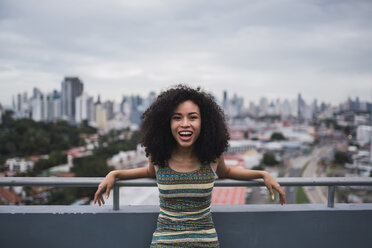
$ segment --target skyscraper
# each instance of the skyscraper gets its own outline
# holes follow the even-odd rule
[[[74,121],[75,119],[75,106],[76,102],[75,99],[83,93],[83,84],[78,77],[65,77],[65,78],[61,85],[62,86],[61,95],[61,105],[62,118],[69,121]]]
[[[85,120],[91,120],[89,117],[91,113],[88,112],[91,111],[91,106],[87,105],[89,104],[93,104],[93,98],[88,96],[87,92],[80,95],[82,96],[80,96],[76,97],[75,114],[75,122],[78,123],[79,123]]]
[[[305,102],[302,97],[300,93],[298,95],[297,101],[298,107],[297,112],[298,110],[298,114],[297,116],[300,123],[302,123],[304,120],[305,114],[305,110],[306,106]]]
[[[107,120],[112,120],[114,117],[114,102],[112,101],[105,101],[103,104],[103,106],[106,110],[106,116]]]

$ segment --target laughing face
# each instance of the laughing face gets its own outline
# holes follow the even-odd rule
[[[183,147],[191,147],[195,142],[199,136],[201,128],[201,116],[199,107],[195,103],[188,99],[187,101],[180,103],[174,110],[172,114],[170,123],[171,131],[173,136],[177,142],[178,146]]]

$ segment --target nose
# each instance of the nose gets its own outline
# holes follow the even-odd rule
[[[182,127],[188,127],[189,126],[189,122],[188,118],[183,118],[183,120],[181,124]]]

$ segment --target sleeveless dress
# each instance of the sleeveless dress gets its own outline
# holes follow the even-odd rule
[[[215,174],[211,165],[201,165],[199,169],[189,172],[176,172],[167,165],[164,167],[158,167],[156,174],[157,183],[159,191],[160,205],[160,212],[158,217],[157,226],[152,239],[151,248],[166,247],[219,247],[218,237],[214,226],[210,210],[211,206],[211,195],[214,184]]]

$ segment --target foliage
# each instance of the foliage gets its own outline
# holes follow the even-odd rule
[[[61,188],[53,190],[52,189],[50,196],[49,195],[47,204],[50,205],[68,205],[75,201],[76,197],[76,189],[74,188]]]
[[[74,159],[74,165],[71,169],[71,172],[74,172],[76,177],[103,177],[114,168],[107,166],[106,160],[104,158],[97,156],[93,155],[91,156],[83,157]]]
[[[32,177],[36,176],[42,172],[42,171],[58,165],[65,164],[67,163],[67,155],[59,151],[52,151],[49,155],[49,159],[40,159],[36,162],[35,163],[33,169],[22,173],[17,173],[16,176],[21,177]]]
[[[52,151],[49,155],[49,160],[51,164],[55,165],[66,164],[67,162],[67,155],[60,151]]]
[[[263,158],[263,164],[268,165],[270,166],[275,165],[279,163],[275,158],[275,155],[272,153],[264,153]]]
[[[343,127],[338,125],[336,120],[334,119],[323,119],[325,120],[321,120],[319,123],[319,125],[322,123],[324,123],[327,128],[334,128],[336,130],[340,130],[344,131],[344,128]]]
[[[55,150],[58,151],[69,149],[71,147],[81,144],[81,140],[79,138],[79,134],[81,131],[78,127],[72,126],[64,121],[59,121],[52,123],[36,122],[31,119],[18,119],[20,120],[6,121],[0,125],[0,152],[4,157],[25,156],[39,154],[48,154]]]
[[[276,132],[272,133],[272,134],[270,139],[273,140],[285,140],[285,139],[284,135],[280,132]]]
[[[334,161],[339,164],[352,163],[352,160],[348,154],[344,152],[340,151],[336,151],[334,155]]]
[[[4,163],[6,158],[18,156],[23,157],[31,155],[44,154],[49,154],[49,159],[41,159],[36,162],[33,170],[22,173],[18,173],[17,176],[36,176],[44,170],[56,165],[65,164],[67,161],[67,156],[62,151],[75,147],[82,144],[83,140],[79,138],[81,133],[96,133],[96,129],[89,126],[87,122],[83,122],[80,126],[72,126],[64,121],[59,121],[52,123],[36,122],[31,119],[27,119],[13,120],[9,112],[0,126],[0,163]],[[130,138],[123,140],[120,136],[123,131],[112,130],[107,134],[99,137],[99,147],[93,151],[93,155],[74,159],[74,165],[71,171],[78,177],[103,177],[114,168],[107,166],[106,160],[113,155],[118,153],[119,151],[134,150],[140,141],[140,135],[139,131],[132,132]],[[48,204],[70,204],[77,199],[86,196],[92,198],[96,188],[60,188],[52,190],[48,200]],[[129,133],[129,130],[124,130]]]
[[[89,125],[87,120],[83,120],[80,125],[79,132],[82,133],[91,134],[95,134],[97,131],[97,129],[93,127],[89,126]]]
[[[305,203],[310,203],[310,201],[306,193],[303,188],[304,187],[297,187],[296,194],[296,204]]]
[[[264,170],[264,167],[262,165],[258,165],[256,166],[255,166],[251,169],[254,170]]]
[[[130,139],[126,140],[120,140],[119,137],[120,131],[111,130],[108,134],[99,137],[99,146],[100,147],[95,150],[94,151],[94,155],[101,157],[105,159],[106,159],[120,152],[120,151],[135,150],[137,145],[140,141],[140,135],[139,131],[134,131],[131,136]]]

